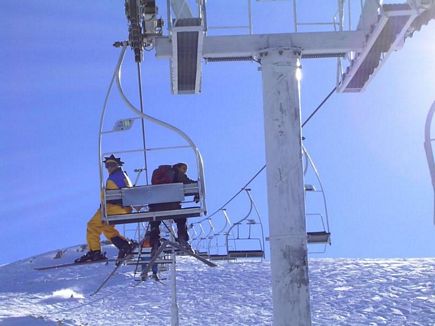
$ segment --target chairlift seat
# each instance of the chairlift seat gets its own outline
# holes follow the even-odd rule
[[[228,257],[233,258],[240,258],[259,257],[264,257],[264,251],[262,250],[229,250],[228,253]]]
[[[319,244],[325,243],[324,244],[330,243],[330,233],[325,231],[319,231],[317,232],[307,232],[307,239],[308,243]]]
[[[207,255],[208,259],[217,261],[228,260],[234,260],[237,258],[235,257],[230,257],[226,254],[209,254],[211,255]]]
[[[208,252],[204,251],[199,251],[196,253],[200,256],[207,257],[208,256]]]
[[[315,189],[314,185],[309,184],[305,184],[304,186],[304,190],[306,191],[310,191],[314,192],[316,191],[316,187]]]
[[[324,243],[326,244],[330,243],[330,232],[322,231],[317,231],[315,232],[307,232],[307,242],[309,243],[316,244],[320,244]],[[266,237],[266,241],[268,241],[271,239],[268,237]]]

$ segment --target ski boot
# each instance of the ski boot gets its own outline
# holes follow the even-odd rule
[[[119,236],[118,236],[111,238],[111,242],[119,249],[117,260],[118,263],[125,259],[128,256],[132,254],[137,244],[133,241],[129,241]]]
[[[151,279],[155,281],[160,281],[160,278],[159,278],[157,273],[153,272],[151,276]]]
[[[107,258],[104,253],[103,255],[100,250],[90,250],[84,255],[79,258],[75,259],[74,263],[79,263],[92,262],[102,260],[107,260]]]

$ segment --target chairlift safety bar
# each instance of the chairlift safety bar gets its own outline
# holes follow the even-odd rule
[[[139,222],[143,222],[162,221],[175,218],[184,217],[188,218],[191,217],[197,217],[201,215],[202,211],[201,207],[192,207],[190,208],[183,208],[175,210],[166,211],[146,212],[141,212],[128,214],[112,215],[108,215],[106,218],[109,224],[113,225],[118,224],[134,223]]]

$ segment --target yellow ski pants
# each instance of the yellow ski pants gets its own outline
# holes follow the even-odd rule
[[[120,236],[120,233],[116,230],[114,226],[109,224],[103,223],[100,209],[98,209],[91,219],[87,222],[87,242],[89,250],[101,250],[100,237],[102,232],[108,240],[111,240],[113,237]],[[131,208],[112,204],[107,204],[107,214],[109,215],[126,214],[131,212]]]

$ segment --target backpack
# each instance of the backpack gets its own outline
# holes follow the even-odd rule
[[[175,176],[175,172],[171,166],[172,165],[161,165],[156,169],[154,170],[152,175],[151,182],[153,185],[158,184],[162,184],[173,183],[174,181]]]

